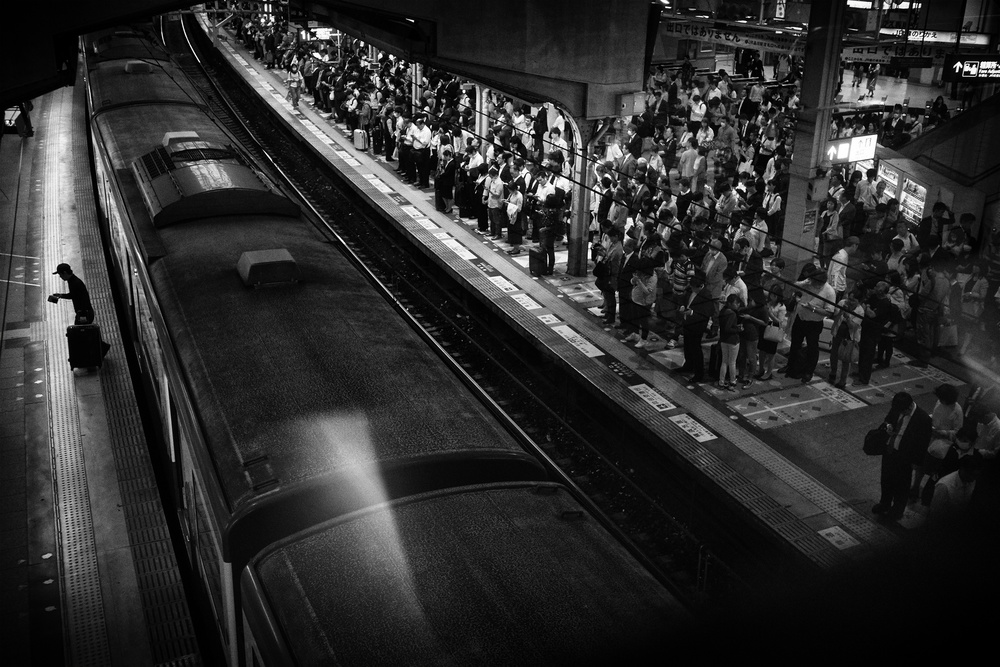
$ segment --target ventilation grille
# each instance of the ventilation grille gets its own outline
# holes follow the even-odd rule
[[[176,161],[192,162],[206,160],[223,160],[236,158],[236,155],[231,151],[224,148],[192,148],[178,151],[171,154],[170,158]]]
[[[163,147],[157,147],[151,152],[144,155],[141,159],[151,181],[156,178],[171,171],[174,167],[170,154]]]

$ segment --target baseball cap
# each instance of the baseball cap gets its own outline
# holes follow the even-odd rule
[[[65,263],[59,263],[57,268],[53,275],[56,275],[62,272],[72,272],[70,265]]]

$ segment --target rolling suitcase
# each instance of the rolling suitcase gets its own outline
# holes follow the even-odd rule
[[[544,274],[546,266],[546,260],[544,251],[541,248],[533,247],[529,249],[529,271],[532,276],[540,276]]]
[[[366,131],[360,129],[354,130],[353,139],[354,147],[358,150],[364,151],[368,149],[368,136]]]
[[[383,151],[384,145],[382,131],[381,127],[375,127],[372,131],[371,141],[373,152],[380,155]]]
[[[74,325],[67,328],[66,336],[68,341],[69,359],[71,369],[80,368],[102,367],[104,352],[100,326],[93,324],[87,325]]]

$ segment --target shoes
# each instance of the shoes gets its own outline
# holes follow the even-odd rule
[[[889,506],[881,503],[877,503],[879,504],[874,505],[871,510],[873,514],[880,515],[885,514],[889,512],[890,508]]]
[[[475,233],[481,235],[485,235],[489,233],[486,231],[480,230],[476,229],[478,230],[474,230]]]
[[[521,254],[521,250],[520,248],[516,248],[514,249],[508,250],[505,252],[509,255],[513,256]]]
[[[553,270],[545,270],[542,275],[547,275],[549,276],[553,275]]]
[[[880,369],[888,368],[891,365],[887,362],[885,363],[878,363],[876,367]]]
[[[758,378],[761,381],[767,381],[771,380],[773,376],[771,372],[769,372],[765,375],[763,375]]]
[[[784,367],[779,368],[777,372],[783,374],[787,374],[789,370],[789,365],[782,366]]]
[[[846,387],[846,383],[842,383],[838,382],[834,384],[833,385],[833,386],[839,389],[845,389]]]
[[[727,390],[732,393],[737,393],[738,391],[736,383],[731,383],[727,385]]]
[[[802,376],[799,374],[788,372],[783,373],[785,374],[788,379],[802,379]]]
[[[635,342],[641,339],[638,333],[631,333],[623,339],[623,342]]]
[[[647,347],[648,345],[647,341],[645,340],[640,339],[640,340],[636,342],[635,347],[637,349],[642,349]]]
[[[856,381],[852,382],[852,387],[860,387],[869,386],[869,382],[863,382],[859,380],[854,380]]]
[[[807,384],[812,380],[812,376],[808,376],[802,376],[801,379],[801,383],[803,384]]]
[[[453,211],[452,207],[447,209],[442,212],[445,214],[451,214]]]
[[[667,340],[666,345],[666,349],[673,349],[677,347],[677,342],[674,340]]]
[[[742,389],[746,390],[753,386],[755,382],[755,380],[751,378],[745,380],[742,386]]]

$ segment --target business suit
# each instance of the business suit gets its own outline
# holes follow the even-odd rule
[[[608,287],[602,291],[605,300],[606,312],[604,319],[606,324],[613,324],[616,318],[617,310],[616,294],[618,287],[618,278],[620,273],[623,256],[623,250],[620,242],[615,242],[607,249],[605,257],[602,260],[608,268]]]
[[[640,259],[638,249],[628,255],[623,256],[617,279],[617,286],[621,324],[628,334],[638,333],[636,322],[639,316],[636,312],[640,307],[631,300],[632,286],[632,278],[639,265]]]
[[[702,286],[701,290],[694,294],[690,307],[684,311],[683,322],[683,336],[684,364],[679,369],[683,372],[689,372],[693,374],[691,381],[696,382],[703,381],[705,368],[704,355],[702,349],[702,340],[707,330],[709,321],[715,316],[715,300],[707,286]]]
[[[454,192],[457,162],[449,156],[434,179],[435,201],[437,210],[447,212],[451,210],[452,204],[454,197]]]
[[[629,211],[636,223],[642,218],[647,217],[651,211],[652,207],[652,195],[648,187],[644,182],[637,190],[633,197],[629,207]]]
[[[713,261],[710,254],[706,254],[701,266],[701,270],[705,273],[706,279],[706,286],[715,301],[721,296],[725,281],[723,275],[728,265],[728,258],[720,251],[717,257]]]
[[[882,458],[880,481],[881,485],[881,494],[880,501],[872,510],[878,514],[884,514],[890,519],[897,519],[903,516],[910,486],[912,466],[922,461],[930,442],[932,419],[928,413],[914,403],[909,420],[895,445],[896,435],[891,436],[888,448]],[[892,427],[897,434],[903,418],[909,410],[899,412],[891,409],[884,422]]]

